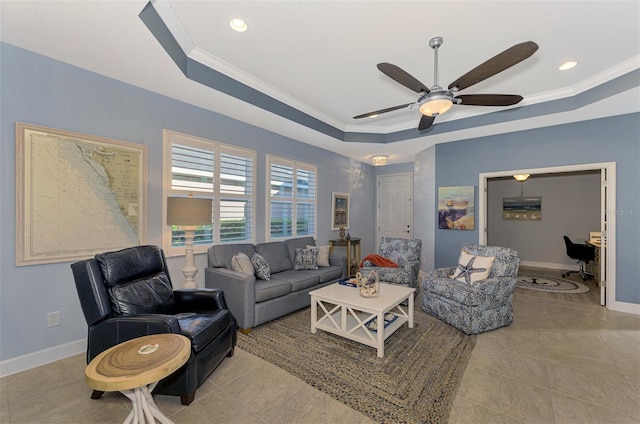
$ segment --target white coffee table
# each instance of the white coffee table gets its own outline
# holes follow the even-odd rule
[[[381,358],[384,356],[384,341],[407,321],[409,329],[414,327],[414,289],[396,285],[380,283],[380,294],[373,298],[367,298],[360,296],[357,288],[336,283],[310,292],[311,300],[311,332],[315,334],[320,329],[378,349],[377,356]],[[384,321],[384,316],[391,317],[391,322],[380,331],[372,330],[370,322],[380,323]],[[408,301],[408,306],[401,305],[404,301]],[[322,310],[319,317],[318,309]]]

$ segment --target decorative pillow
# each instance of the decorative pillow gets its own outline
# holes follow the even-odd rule
[[[308,249],[296,248],[295,251],[296,252],[295,259],[294,270],[313,270],[318,269],[317,258],[319,249],[315,247]]]
[[[492,266],[495,260],[495,257],[491,257],[475,256],[470,254],[463,250],[461,253],[457,267],[454,273],[449,277],[461,282],[465,282],[471,284],[488,278]]]
[[[329,245],[323,246],[317,246],[307,245],[306,247],[307,249],[311,249],[313,248],[318,249],[317,262],[318,267],[325,267],[330,266],[329,259],[330,246]]]
[[[255,271],[253,265],[250,258],[246,254],[239,252],[233,256],[231,262],[231,266],[234,271],[252,275],[256,272]]]
[[[269,281],[270,279],[270,269],[269,265],[266,261],[263,256],[257,253],[254,253],[251,258],[251,262],[255,270],[255,274],[259,279]]]

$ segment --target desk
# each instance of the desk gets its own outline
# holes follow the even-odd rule
[[[188,359],[191,353],[191,344],[188,338],[177,334],[155,334],[130,340],[117,345],[101,353],[90,362],[85,371],[87,384],[94,390],[107,391],[119,391],[132,401],[132,409],[124,423],[155,423],[157,419],[164,424],[173,423],[158,408],[153,400],[151,393],[158,381],[179,369]]]
[[[334,253],[334,246],[346,246],[347,254],[347,271],[348,275],[354,275],[358,268],[360,259],[361,251],[360,238],[352,238],[349,240],[339,240],[341,239],[333,240],[329,240],[330,254]]]
[[[587,241],[586,244],[594,247],[594,260],[589,262],[590,263],[585,264],[585,270],[589,273],[594,275],[594,279],[599,288],[601,284],[601,277],[600,272],[601,268],[600,259],[600,255],[601,243],[593,241]]]

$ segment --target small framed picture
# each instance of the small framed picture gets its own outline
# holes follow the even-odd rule
[[[343,193],[333,192],[332,195],[332,230],[338,230],[342,227],[345,229],[349,229],[349,221],[350,195],[347,193]]]

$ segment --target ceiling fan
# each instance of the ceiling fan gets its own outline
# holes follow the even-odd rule
[[[418,130],[425,130],[433,124],[435,117],[447,111],[454,105],[485,106],[510,106],[518,103],[524,98],[519,95],[491,94],[482,94],[456,95],[456,93],[497,74],[528,58],[539,48],[533,40],[514,45],[471,70],[450,84],[446,90],[438,85],[438,49],[443,43],[443,37],[434,37],[429,42],[429,46],[434,49],[434,85],[430,88],[399,67],[389,63],[378,63],[377,68],[391,79],[420,94],[419,99],[415,102],[395,106],[355,116],[354,119],[370,117],[404,108],[417,106],[422,115],[418,126]]]

